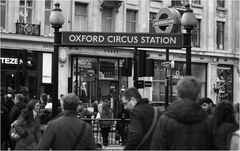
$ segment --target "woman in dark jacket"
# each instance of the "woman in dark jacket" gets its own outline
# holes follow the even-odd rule
[[[103,121],[105,120],[103,119],[112,119],[113,118],[113,114],[111,110],[109,108],[109,104],[104,102],[102,106],[102,112],[100,114],[100,118],[102,118],[103,120],[101,121],[100,122],[101,132],[103,139],[103,144],[104,146],[108,146],[108,137],[112,124],[113,124],[112,121],[106,121],[108,120]]]
[[[11,109],[9,117],[10,119],[10,123],[12,123],[16,120],[17,120],[20,114],[21,114],[21,110],[26,107],[26,103],[24,102],[24,98],[23,94],[16,94],[14,100],[14,105]]]
[[[234,132],[239,128],[234,118],[234,111],[233,106],[231,103],[223,101],[217,105],[213,116],[214,127],[213,131],[214,149],[223,150],[227,150],[229,149],[231,137],[233,133]]]
[[[38,115],[40,105],[38,100],[31,100],[27,105],[27,107],[26,108],[22,110],[22,112],[20,116],[14,124],[16,130],[20,136],[21,136],[19,141],[16,144],[15,150],[32,150],[37,149],[37,146],[40,139],[41,134],[40,131],[40,121]]]

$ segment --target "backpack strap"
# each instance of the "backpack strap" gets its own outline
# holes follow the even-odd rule
[[[72,148],[72,150],[75,150],[78,143],[80,139],[83,135],[85,131],[86,123],[83,123],[83,126],[81,131],[80,132],[80,133],[77,138]],[[80,140],[80,144],[83,144],[81,142]]]
[[[158,109],[156,108],[154,108],[154,115],[153,120],[151,126],[148,131],[143,138],[136,148],[136,150],[139,149],[142,144],[148,139],[154,128],[157,122],[158,118]]]

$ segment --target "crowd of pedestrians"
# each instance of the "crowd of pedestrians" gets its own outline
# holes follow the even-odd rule
[[[124,140],[123,144],[125,150],[221,150],[239,150],[239,103],[235,104],[227,101],[222,101],[215,106],[212,100],[206,97],[199,98],[201,88],[200,84],[196,78],[191,76],[185,76],[177,84],[177,99],[169,105],[165,111],[158,110],[149,104],[149,100],[142,97],[138,90],[132,87],[125,90],[121,96],[121,118],[129,118],[130,121],[127,127],[117,124],[116,129],[116,140],[118,135]],[[8,93],[1,96],[1,149],[34,150],[83,150],[87,149],[91,150],[95,150],[99,149],[95,141],[91,125],[81,118],[104,119],[106,120],[99,120],[97,124],[100,126],[100,130],[104,146],[109,146],[109,134],[113,124],[113,114],[108,101],[95,101],[92,105],[94,111],[89,111],[79,98],[79,97],[72,93],[61,95],[58,103],[59,113],[56,117],[52,117],[52,102],[48,95],[44,93],[40,95],[40,100],[33,99],[29,100],[22,93],[16,94]],[[20,136],[20,139],[16,141],[10,139],[9,134],[11,128],[14,128]]]

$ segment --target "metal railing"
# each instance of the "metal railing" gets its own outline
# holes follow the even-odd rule
[[[105,125],[110,125],[110,131],[108,135],[108,145],[125,145],[125,144],[127,140],[127,129],[129,121],[129,119],[121,118],[123,119],[102,119],[104,118],[96,119],[87,118],[83,118],[81,119],[85,121],[88,123],[92,126],[92,130],[94,135],[95,141],[98,144],[103,144],[103,139],[101,131],[101,127],[105,127],[104,126],[104,123],[108,122]]]

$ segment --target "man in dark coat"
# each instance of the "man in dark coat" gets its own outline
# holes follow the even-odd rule
[[[155,130],[153,134],[152,145],[151,149],[156,150],[203,150],[201,149],[208,150],[212,150],[212,124],[207,114],[196,101],[198,99],[201,87],[199,83],[195,77],[190,76],[186,76],[178,82],[177,87],[177,94],[178,100],[171,104],[159,119]]]
[[[49,121],[46,129],[43,134],[39,144],[38,149],[43,150],[50,150],[48,149],[57,150],[96,150],[97,148],[93,135],[92,130],[90,125],[78,118],[76,113],[78,109],[80,101],[78,97],[75,94],[71,93],[66,95],[63,98],[63,104],[64,112],[60,113],[60,115],[51,121]]]
[[[129,150],[142,149],[146,150],[150,149],[150,147],[152,135],[148,136],[150,137],[140,145],[139,145],[141,141],[148,131],[149,130],[153,120],[154,114],[154,110],[152,106],[149,103],[148,99],[143,99],[137,89],[133,88],[129,88],[123,93],[122,100],[125,109],[129,110],[130,112],[130,122],[128,126],[128,139],[125,148],[125,150]]]

